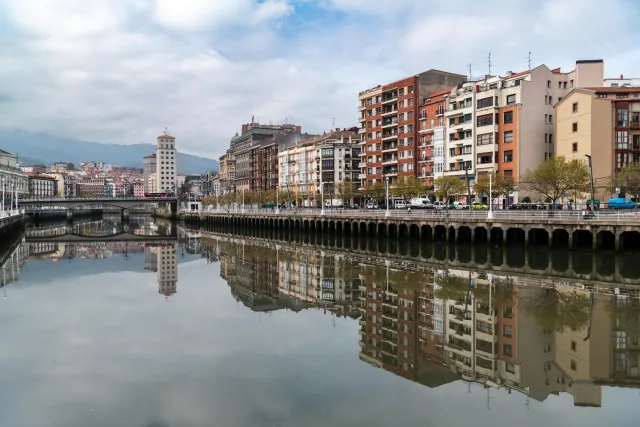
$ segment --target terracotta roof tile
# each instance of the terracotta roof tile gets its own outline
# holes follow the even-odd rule
[[[161,135],[156,138],[158,139],[162,138],[175,139],[175,137],[167,134],[163,134],[165,135]]]

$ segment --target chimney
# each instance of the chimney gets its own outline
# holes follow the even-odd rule
[[[621,74],[620,77],[621,81],[623,78],[623,74]]]

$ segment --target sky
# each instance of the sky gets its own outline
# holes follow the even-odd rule
[[[578,59],[605,59],[605,75],[639,77],[640,49],[637,44],[640,4],[634,0],[609,0],[605,6],[597,0],[483,0],[137,0],[0,0],[0,128],[25,130],[90,141],[121,144],[152,143],[166,129],[177,138],[179,151],[215,158],[225,152],[230,138],[253,116],[262,123],[297,123],[308,133],[320,133],[334,127],[358,126],[357,95],[362,90],[434,68],[467,75],[470,63],[474,77],[488,72],[488,55],[491,51],[492,74],[526,70],[530,51],[532,66],[544,64],[569,70]]]

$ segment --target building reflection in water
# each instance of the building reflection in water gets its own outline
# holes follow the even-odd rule
[[[602,406],[602,386],[640,387],[640,371],[638,366],[640,323],[640,292],[636,289],[562,281],[549,282],[511,274],[439,268],[406,260],[351,254],[326,248],[301,247],[293,243],[221,236],[202,240],[206,257],[220,260],[221,275],[228,283],[235,298],[254,311],[266,311],[288,308],[295,310],[316,307],[338,315],[360,318],[359,356],[362,361],[428,387],[436,387],[458,380],[466,382],[470,389],[480,388],[489,394],[497,388],[521,394],[542,402],[551,394],[570,393],[576,406]]]
[[[151,243],[146,243],[144,249],[144,269],[155,272],[157,276],[158,286],[158,292],[167,298],[173,295],[177,292],[178,273],[178,265],[177,244],[162,242],[157,244]]]

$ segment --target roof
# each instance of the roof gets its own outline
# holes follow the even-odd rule
[[[0,148],[0,153],[5,154],[10,154],[8,155],[12,154],[8,152],[1,149]]]
[[[587,87],[586,89],[594,91],[598,93],[640,93],[640,87]]]
[[[514,78],[530,74],[531,70],[528,70],[524,71],[516,73],[511,73],[513,74],[509,75],[501,77],[507,79],[510,78]]]
[[[603,59],[593,59],[589,60],[578,60],[577,59],[576,64],[595,63],[602,63],[604,62]]]
[[[175,137],[168,134],[163,134],[165,135],[161,135],[156,138],[158,139],[162,138],[169,139],[175,139]]]
[[[143,157],[146,158],[151,158],[156,157],[156,153],[153,153],[151,154]]]

